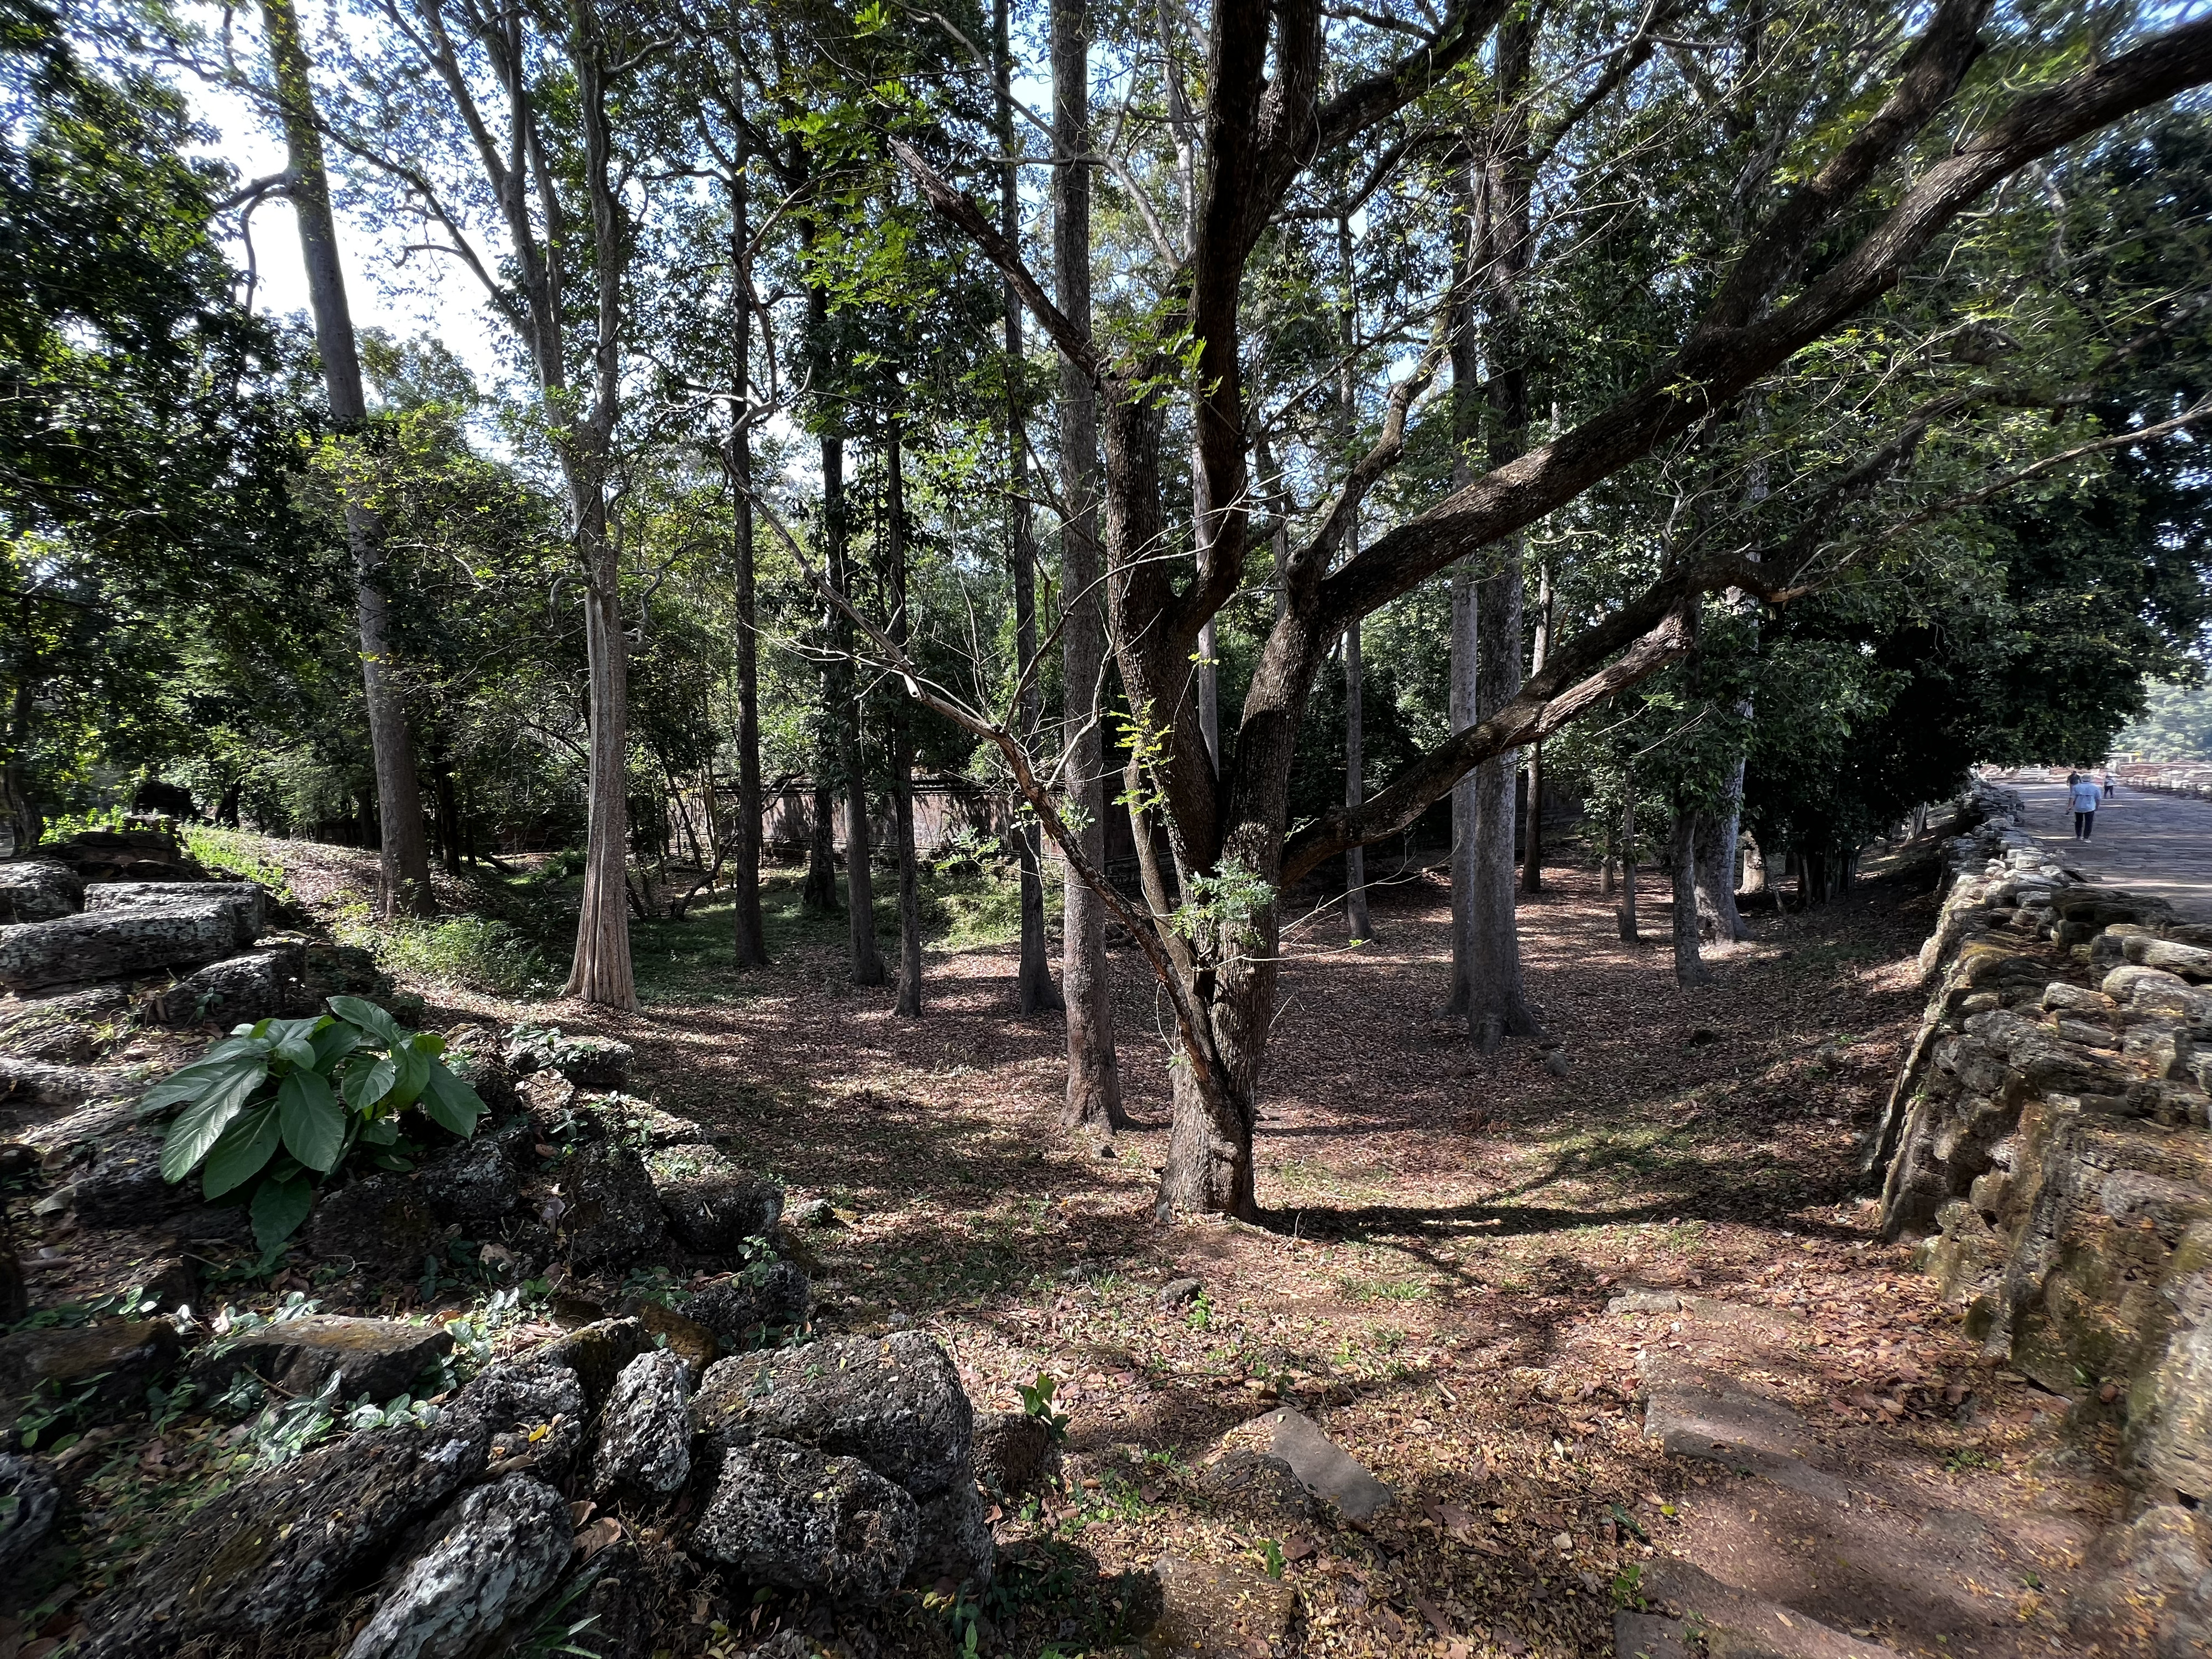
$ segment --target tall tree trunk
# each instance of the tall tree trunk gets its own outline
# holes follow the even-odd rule
[[[1344,666],[1346,703],[1345,755],[1346,770],[1345,798],[1347,807],[1357,808],[1364,800],[1361,630],[1357,620],[1347,628],[1344,640]],[[1364,848],[1354,847],[1346,854],[1346,912],[1348,937],[1356,940],[1370,939],[1374,935],[1366,889]],[[1356,546],[1356,531],[1347,535]]]
[[[838,747],[838,769],[845,788],[847,899],[851,983],[866,988],[885,983],[888,975],[877,945],[872,900],[872,834],[868,816],[864,749],[854,666],[854,629],[841,608],[832,615],[832,710]],[[826,435],[822,441],[824,526],[830,581],[836,593],[848,605],[855,603],[857,591],[849,562],[848,513],[843,479],[844,446],[842,437]]]
[[[1450,902],[1451,987],[1440,1017],[1454,1020],[1467,1018],[1476,1000],[1475,981],[1480,957],[1475,925],[1476,850],[1479,814],[1477,775],[1471,770],[1454,783],[1451,792]],[[1449,720],[1455,732],[1474,725],[1476,720],[1477,591],[1480,580],[1472,557],[1453,567],[1451,576],[1451,614],[1449,653]],[[1460,386],[1474,385],[1474,370],[1462,380],[1455,366],[1455,407]],[[1466,463],[1455,462],[1455,475]],[[1455,365],[1460,356],[1455,344]]]
[[[571,54],[584,143],[583,180],[591,214],[591,239],[595,282],[592,402],[587,416],[568,422],[562,436],[562,465],[575,515],[577,550],[584,569],[590,714],[586,861],[576,945],[565,992],[591,1002],[626,1011],[638,1006],[628,927],[627,640],[620,617],[620,554],[608,528],[606,471],[618,410],[623,319],[620,282],[627,237],[615,184],[602,42],[586,28],[586,9],[579,15]],[[541,370],[541,382],[555,386],[558,367]]]
[[[1713,924],[1716,940],[1725,943],[1747,939],[1751,933],[1735,903],[1737,856],[1741,837],[1741,819],[1745,760],[1738,756],[1724,784],[1721,800],[1713,811],[1702,815],[1703,836],[1699,844],[1696,871],[1697,899],[1700,913]]]
[[[1002,284],[1006,351],[1009,534],[1016,616],[1016,670],[1022,681],[1016,713],[1018,735],[1025,748],[1034,753],[1042,711],[1041,665],[1038,662],[1035,585],[1036,554],[1027,480],[1026,419],[1022,378],[1024,358],[1022,303],[1011,281]],[[1020,930],[1018,1001],[1024,1015],[1062,1006],[1049,967],[1040,861],[1040,828],[1032,815],[1020,814],[1014,825],[1018,872]],[[994,0],[994,71],[1000,142],[1004,159],[1000,173],[1000,231],[1011,246],[1020,245],[1017,142],[1012,94],[1011,0]]]
[[[626,872],[628,833],[625,643],[618,607],[619,557],[608,533],[603,494],[595,483],[571,490],[580,507],[578,542],[589,556],[592,578],[586,586],[586,645],[592,718],[587,763],[588,823],[585,882],[576,950],[565,994],[624,1010],[637,1006],[629,941]]]
[[[1101,699],[1104,652],[1097,500],[1097,388],[1088,376],[1062,358],[1060,362],[1059,421],[1061,495],[1068,516],[1061,530],[1064,703],[1069,795],[1085,863],[1103,868],[1106,799]],[[1068,1072],[1063,1122],[1110,1132],[1127,1123],[1121,1097],[1113,1000],[1104,946],[1105,905],[1070,864],[1064,878],[1063,963]],[[1085,0],[1053,0],[1050,27],[1054,132],[1054,259],[1059,307],[1085,334],[1091,328],[1088,21]]]
[[[747,149],[741,132],[730,185],[731,246],[738,325],[732,366],[736,398],[726,459],[732,493],[732,580],[735,616],[735,664],[738,691],[738,799],[732,850],[732,944],[734,965],[742,971],[769,966],[760,888],[763,809],[760,757],[757,599],[750,415],[750,340],[752,322]]]
[[[436,772],[434,798],[441,862],[448,874],[458,876],[461,871],[459,824],[453,777],[450,764],[442,763]]]
[[[1469,171],[1471,264],[1480,302],[1462,310],[1461,327],[1471,331],[1480,319],[1488,399],[1486,459],[1493,469],[1517,458],[1525,447],[1528,402],[1519,284],[1526,264],[1528,221],[1526,117],[1518,101],[1528,76],[1532,26],[1524,17],[1502,26],[1498,38],[1500,112]],[[1516,751],[1508,750],[1480,763],[1474,772],[1474,841],[1464,957],[1468,1033],[1487,1053],[1509,1036],[1536,1034],[1540,1028],[1523,988],[1514,907]],[[1517,535],[1498,544],[1495,564],[1475,583],[1474,716],[1487,719],[1518,692],[1522,683],[1522,543]],[[1455,400],[1455,422],[1472,447],[1463,426],[1475,411],[1472,395]],[[1455,354],[1455,375],[1474,349],[1471,342]]]
[[[896,1012],[901,1016],[919,1018],[922,1011],[922,927],[915,822],[913,785],[914,747],[906,698],[894,699],[890,724],[894,816],[896,846],[901,950],[901,968],[896,988]],[[885,453],[886,556],[890,606],[889,633],[902,653],[908,641],[908,580],[902,476],[902,416],[895,408],[887,419]]]
[[[802,902],[807,908],[826,915],[837,908],[835,846],[836,779],[838,767],[836,706],[832,672],[826,665],[820,672],[820,726],[817,734],[813,785],[809,821],[808,864],[802,886]]]
[[[356,622],[381,827],[379,907],[384,915],[429,915],[434,908],[411,736],[398,678],[380,517],[369,507],[349,498],[344,507],[345,532],[355,568]],[[342,433],[356,432],[366,418],[365,398],[353,325],[341,266],[308,64],[291,0],[264,0],[263,11],[270,43],[291,179],[287,191],[295,209],[325,388],[334,423]]]
[[[1542,891],[1542,744],[1539,743],[1530,746],[1526,772],[1528,795],[1524,823],[1522,868],[1522,891],[1533,895]],[[1543,669],[1548,653],[1553,601],[1549,559],[1540,563],[1538,607],[1531,660],[1532,672]]]
[[[1622,901],[1618,911],[1618,933],[1624,942],[1639,942],[1637,908],[1638,866],[1636,782],[1632,771],[1626,779],[1626,799],[1621,833]]]
[[[1354,361],[1358,343],[1358,296],[1354,282],[1350,216],[1340,212],[1335,220],[1340,289],[1338,308],[1340,363],[1338,392],[1339,439],[1346,465],[1350,465],[1358,430]],[[1344,635],[1346,805],[1355,810],[1364,801],[1363,751],[1363,671],[1360,623],[1355,618]],[[1345,856],[1346,918],[1349,938],[1358,940],[1374,937],[1366,889],[1364,848],[1354,847]],[[1355,507],[1346,531],[1343,556],[1346,563],[1357,558],[1360,549],[1359,515]]]
[[[1474,772],[1476,805],[1471,928],[1474,954],[1469,981],[1472,998],[1468,1012],[1468,1032],[1486,1053],[1493,1051],[1506,1036],[1535,1035],[1540,1029],[1524,993],[1515,913],[1514,831],[1517,766],[1511,750],[1479,764]],[[1505,568],[1477,583],[1477,720],[1488,718],[1518,692],[1522,680],[1520,654],[1522,587],[1517,540],[1504,549]]]
[[[1671,933],[1675,976],[1679,986],[1693,987],[1707,983],[1711,976],[1701,960],[1696,888],[1698,815],[1677,801],[1670,835],[1668,863],[1672,899]]]

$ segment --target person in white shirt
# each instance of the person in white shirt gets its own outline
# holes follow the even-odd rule
[[[2099,785],[2094,777],[2076,773],[2069,773],[2069,799],[2075,818],[2075,839],[2087,842],[2092,838],[2094,820],[2101,793]]]

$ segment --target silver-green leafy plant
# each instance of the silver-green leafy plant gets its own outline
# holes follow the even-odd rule
[[[252,1185],[248,1206],[256,1239],[268,1258],[297,1230],[313,1207],[314,1179],[337,1170],[356,1146],[389,1147],[398,1139],[401,1115],[414,1108],[453,1134],[467,1137],[488,1109],[473,1090],[443,1065],[444,1038],[404,1029],[384,1010],[360,998],[331,997],[328,1014],[240,1025],[203,1055],[155,1085],[139,1108],[149,1115],[174,1109],[160,1161],[164,1179],[177,1183],[198,1170],[204,1195],[212,1200]]]

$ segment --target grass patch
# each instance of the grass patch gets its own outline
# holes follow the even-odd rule
[[[217,876],[256,882],[267,888],[281,902],[289,897],[287,872],[282,862],[270,855],[271,840],[261,835],[187,822],[179,826],[178,833],[191,857]]]
[[[344,906],[334,919],[333,930],[342,942],[368,949],[386,971],[417,981],[501,995],[534,999],[553,996],[560,988],[561,975],[554,962],[530,939],[509,922],[469,914],[439,920],[376,921],[366,904]]]

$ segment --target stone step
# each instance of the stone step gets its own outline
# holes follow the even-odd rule
[[[1710,1659],[1902,1659],[1894,1648],[1843,1633],[1802,1612],[1726,1583],[1689,1562],[1662,1556],[1646,1565],[1642,1587],[1644,1610],[1615,1615],[1615,1659],[1679,1659],[1692,1651],[1685,1639],[1694,1632]]]

